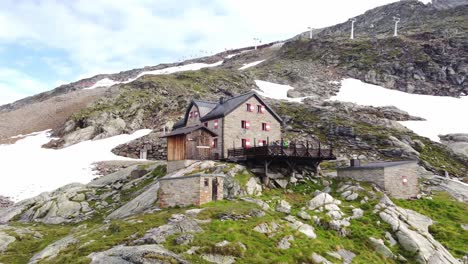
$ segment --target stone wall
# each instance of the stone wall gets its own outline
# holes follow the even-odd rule
[[[357,167],[339,168],[337,174],[339,178],[350,178],[359,181],[376,183],[375,184],[386,191],[391,197],[402,199],[406,199],[417,196],[419,192],[418,171],[418,166],[416,162],[394,166],[375,168]],[[407,182],[403,185],[403,176],[406,176]]]
[[[254,97],[252,97],[229,114],[224,119],[224,128],[223,126],[224,134],[224,157],[227,157],[227,150],[233,147],[233,143],[234,141],[236,149],[241,147],[241,141],[243,138],[250,139],[251,145],[252,147],[254,144],[254,138],[258,143],[258,140],[267,140],[268,137],[271,142],[281,139],[281,123],[271,114],[266,110],[263,114],[257,112],[257,105],[262,104]],[[241,128],[241,120],[245,120],[250,122],[250,129],[245,129]],[[262,131],[262,122],[269,123],[270,127],[270,131]],[[255,108],[253,112],[249,112],[245,109],[247,103],[254,105]]]
[[[361,168],[355,167],[357,168],[342,168],[338,169],[337,174],[339,178],[350,178],[359,181],[370,182],[374,183],[384,190],[385,186],[384,173],[384,168]]]
[[[160,208],[167,208],[169,207],[180,206],[199,205],[200,199],[200,188],[198,188],[200,180],[200,177],[182,177],[178,178],[168,179],[166,180],[160,179],[160,188],[158,193],[158,197]]]
[[[177,206],[187,206],[194,205],[199,206],[205,203],[212,201],[212,194],[213,180],[217,179],[218,183],[217,196],[217,200],[223,200],[223,193],[224,177],[209,175],[195,175],[193,176],[187,176],[172,178],[160,179],[160,188],[158,194],[160,208],[165,208]]]
[[[389,167],[384,168],[385,174],[385,190],[389,192],[393,198],[406,199],[417,196],[419,192],[418,171],[418,164],[416,163],[412,163]],[[404,185],[403,180],[404,176],[406,176],[407,181]]]
[[[119,145],[113,149],[112,148],[112,153],[121,156],[137,159],[139,159],[141,150],[146,150],[147,155],[146,159],[151,160],[167,160],[167,143],[165,138],[160,138],[163,134],[160,132],[154,132],[142,137],[134,140],[124,144]]]
[[[198,162],[195,160],[177,160],[173,161],[167,161],[167,173],[173,172],[187,167],[196,162]]]

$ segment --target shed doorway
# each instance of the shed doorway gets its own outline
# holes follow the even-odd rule
[[[217,201],[218,199],[218,182],[217,178],[213,178],[212,183],[212,201]]]

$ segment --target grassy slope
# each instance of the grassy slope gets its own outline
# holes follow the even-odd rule
[[[377,215],[371,213],[378,199],[374,199],[363,205],[358,202],[344,202],[340,206],[345,213],[351,215],[352,206],[364,209],[364,217],[352,221],[350,229],[351,233],[348,237],[340,237],[336,232],[314,224],[313,220],[303,221],[314,226],[318,239],[310,239],[283,224],[282,219],[286,214],[273,211],[268,211],[265,217],[233,221],[220,221],[219,216],[224,213],[247,215],[252,209],[258,209],[257,205],[237,200],[213,202],[202,206],[205,210],[197,217],[203,219],[212,219],[212,222],[201,224],[205,232],[196,234],[194,242],[190,245],[175,245],[174,240],[177,235],[169,237],[164,246],[194,263],[206,263],[199,254],[206,253],[214,253],[238,256],[238,263],[310,263],[310,256],[314,251],[326,257],[326,252],[344,248],[358,254],[352,263],[394,263],[393,260],[384,259],[375,253],[367,238],[371,236],[383,239],[386,231],[391,231],[389,226],[381,221]],[[7,251],[0,256],[0,262],[9,263],[25,263],[33,254],[53,241],[72,233],[79,237],[80,243],[69,247],[60,253],[58,257],[43,263],[89,263],[88,254],[108,249],[113,246],[132,241],[144,234],[146,230],[165,224],[172,214],[184,212],[187,208],[174,208],[158,212],[135,216],[125,221],[117,220],[104,225],[99,218],[76,225],[71,225],[13,224],[41,232],[45,236],[41,239],[25,237],[11,244]],[[397,205],[409,208],[432,217],[438,223],[431,227],[431,233],[456,256],[460,256],[466,251],[467,237],[466,231],[460,230],[460,223],[468,223],[466,213],[467,205],[453,201],[442,195],[436,195],[433,200],[424,200],[410,201],[396,200]],[[294,187],[292,193],[281,190],[267,190],[259,198],[270,203],[273,208],[279,199],[284,199],[292,204],[292,211],[294,215],[305,205],[306,201],[312,198],[314,190],[324,188],[320,183],[309,182]],[[275,222],[283,226],[280,230],[271,237],[253,231],[254,226],[264,222],[268,223]],[[291,234],[295,237],[289,250],[278,250],[275,245],[284,237]],[[226,248],[217,248],[214,244],[224,240],[243,243],[247,248],[246,252],[235,244]],[[391,250],[405,256],[411,262],[413,257],[396,246]],[[192,246],[199,246],[198,254],[190,255],[184,254]],[[308,212],[312,215],[317,215],[323,218],[323,213]],[[333,182],[332,189],[336,190],[337,184]],[[333,197],[339,197],[338,193],[332,192]],[[367,190],[369,186],[364,185]]]
[[[461,226],[461,224],[468,224],[468,204],[458,202],[452,198],[445,191],[434,195],[433,199],[423,199],[414,201],[400,200],[395,201],[396,204],[402,207],[410,209],[430,217],[435,223],[429,227],[429,231],[433,235],[435,239],[442,243],[454,256],[461,258],[468,253],[468,230],[464,230]]]

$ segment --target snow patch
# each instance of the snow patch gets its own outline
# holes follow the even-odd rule
[[[146,71],[142,72],[135,77],[122,82],[110,80],[109,78],[105,78],[97,82],[90,87],[84,88],[85,90],[98,88],[99,87],[108,87],[116,84],[120,84],[124,83],[124,84],[132,82],[141,77],[145,75],[159,75],[170,74],[178,72],[199,70],[203,68],[214,67],[221,65],[224,61],[220,61],[211,64],[201,63],[195,63],[178,66],[170,67],[162,69],[150,71]]]
[[[401,124],[412,130],[419,135],[427,137],[434,141],[439,142],[439,135],[454,133],[468,133],[468,123],[463,115],[468,113],[468,97],[459,98],[412,94],[388,89],[375,85],[367,84],[355,79],[344,79],[341,83],[342,85],[338,94],[330,99],[339,101],[350,102],[362,105],[368,105],[377,107],[382,106],[394,106],[411,114],[425,119],[428,121],[402,121]]]
[[[219,66],[224,62],[222,61],[218,61],[218,62],[210,64],[202,63],[195,63],[178,66],[165,68],[163,69],[151,71],[146,71],[141,73],[135,78],[126,82],[130,82],[144,75],[159,75],[177,73],[175,72],[192,71],[199,70],[203,68],[206,68]]]
[[[238,69],[240,70],[244,70],[248,68],[253,67],[263,62],[264,61],[266,60],[260,60],[258,61],[253,62],[246,64],[245,64],[240,68]]]
[[[236,56],[241,54],[242,52],[238,53],[236,53],[228,55],[224,58],[229,59]]]
[[[98,81],[93,85],[89,87],[85,88],[84,89],[84,90],[88,90],[93,89],[100,87],[109,87],[113,85],[121,83],[122,82],[112,80],[108,78],[105,78]]]
[[[51,191],[67,184],[75,182],[87,183],[96,177],[92,164],[96,162],[108,160],[131,160],[133,159],[117,156],[110,151],[117,146],[148,134],[152,131],[148,129],[139,130],[130,135],[126,134],[116,136],[100,140],[90,141],[85,141],[63,149],[55,150],[40,147],[51,140],[50,135],[50,130],[34,133],[27,137],[19,140],[15,144],[7,145],[0,145],[0,159],[1,161],[0,174],[3,178],[0,185],[0,194],[11,198],[12,200],[17,201],[35,196],[46,191]]]
[[[307,98],[306,97],[296,98],[292,98],[287,95],[288,90],[294,89],[294,88],[288,85],[284,85],[263,81],[259,80],[255,80],[256,85],[258,86],[260,90],[254,90],[262,96],[274,99],[285,100],[292,102],[297,102],[301,103],[303,99]]]

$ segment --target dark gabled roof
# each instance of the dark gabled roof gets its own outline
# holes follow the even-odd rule
[[[281,117],[269,107],[257,93],[253,91],[247,93],[236,96],[226,100],[222,103],[217,104],[215,108],[212,111],[205,115],[200,119],[202,122],[212,120],[212,119],[224,117],[237,108],[237,107],[245,102],[252,97],[256,97],[275,118],[280,122],[282,122]]]
[[[217,133],[216,133],[208,128],[205,127],[201,125],[195,125],[197,126],[185,127],[176,129],[165,135],[160,137],[162,138],[171,137],[169,136],[183,135],[190,134],[190,133],[199,129],[203,129],[210,133],[213,136],[217,136]]]
[[[180,128],[184,126],[185,126],[185,119],[180,119],[182,120],[179,120],[173,125],[172,129],[174,129],[174,130],[178,128]]]
[[[197,105],[200,117],[201,118],[202,117],[211,111],[216,107],[217,103],[213,102],[206,101],[193,99],[187,108],[185,113],[184,118],[178,121],[174,124],[173,129],[176,129],[185,126],[188,119],[189,113],[193,105]]]
[[[199,100],[193,100],[193,103],[198,107],[200,116],[201,118],[210,112],[216,107],[218,103],[214,102],[205,101]]]
[[[382,161],[378,162],[374,162],[354,167],[349,167],[337,168],[340,169],[346,169],[344,170],[353,169],[357,169],[355,170],[362,169],[374,169],[390,167],[419,162],[416,160],[407,160],[405,161],[396,161],[388,162]]]

